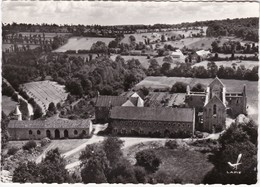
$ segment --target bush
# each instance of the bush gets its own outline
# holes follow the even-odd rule
[[[182,82],[176,82],[172,87],[170,91],[170,93],[185,93],[186,91],[187,84]]]
[[[31,140],[27,142],[23,147],[24,150],[30,150],[36,147],[37,145],[35,141],[33,140]]]
[[[52,142],[51,141],[49,138],[45,137],[46,138],[41,139],[40,143],[42,147]]]
[[[159,166],[161,163],[161,161],[157,156],[153,150],[144,150],[139,152],[138,152],[135,157],[137,162],[136,164],[137,166],[141,166],[145,168],[145,170],[151,173],[153,173],[158,170]]]
[[[10,149],[9,147],[7,154],[9,155],[13,155],[20,149],[16,147],[11,147]]]
[[[176,149],[178,146],[176,141],[174,140],[170,140],[166,142],[165,145],[167,148],[172,149]]]

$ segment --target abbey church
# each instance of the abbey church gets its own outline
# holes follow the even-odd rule
[[[225,124],[227,115],[231,117],[235,117],[240,114],[246,114],[246,107],[247,103],[246,92],[246,86],[244,85],[242,92],[226,92],[226,87],[217,76],[208,86],[205,92],[191,92],[189,86],[187,86],[187,91],[185,100],[187,107],[195,108],[196,112],[196,129],[199,130],[212,133],[221,131],[225,128]]]

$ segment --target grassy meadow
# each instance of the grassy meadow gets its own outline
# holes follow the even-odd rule
[[[89,37],[71,37],[66,44],[60,47],[53,52],[66,52],[68,50],[89,50],[91,48],[92,44],[98,42],[96,41],[101,41],[106,43],[107,46],[111,40],[112,41],[115,38],[111,38]]]
[[[12,100],[11,97],[10,97],[3,95],[2,96],[2,101],[1,105],[2,107],[2,111],[7,115],[8,115],[13,111],[15,110],[16,106],[18,103]]]

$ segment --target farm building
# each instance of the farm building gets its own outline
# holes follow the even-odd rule
[[[96,122],[100,122],[103,123],[108,122],[109,117],[110,109],[115,106],[125,106],[138,107],[142,107],[144,106],[144,102],[143,99],[137,94],[135,93],[128,97],[124,96],[98,96],[98,97],[95,104],[95,116]]]
[[[175,59],[184,59],[185,57],[181,51],[182,50],[177,49],[179,50],[174,51],[171,53],[171,57]]]
[[[213,132],[219,132],[225,128],[226,114],[230,115],[231,117],[235,117],[241,114],[245,114],[246,112],[247,99],[246,94],[246,87],[245,85],[242,92],[232,92],[227,93],[225,85],[221,81],[221,80],[216,77],[208,86],[205,92],[191,92],[189,86],[187,86],[187,91],[185,101],[188,107],[194,107],[196,110],[196,114],[197,118],[196,121],[198,125],[196,129],[212,133]]]
[[[201,57],[202,61],[203,60],[210,56],[211,55],[210,51],[200,50],[195,52],[197,53],[196,54]]]
[[[22,140],[35,139],[33,140],[41,139],[47,137],[51,139],[72,138],[80,138],[89,137],[92,131],[92,124],[91,120],[87,119],[88,120],[76,120],[54,119],[48,119],[46,120],[31,120],[25,121],[11,120],[8,125],[8,131],[10,135],[10,139],[13,140]]]
[[[181,108],[159,107],[154,108],[148,107],[114,107],[111,109],[110,122],[108,128],[113,134],[128,136],[138,136],[161,137],[170,137],[181,138],[192,137],[194,132],[195,124],[195,110],[191,108]]]

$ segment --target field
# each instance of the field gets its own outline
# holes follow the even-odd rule
[[[215,61],[215,63],[219,68],[222,64],[225,67],[233,67],[234,62],[236,64],[235,67],[239,67],[240,65],[244,65],[246,69],[252,69],[254,67],[259,65],[258,61],[252,61],[238,60],[235,60],[231,61]],[[203,67],[207,68],[207,65],[209,61],[202,61],[202,62],[194,64],[192,67],[199,66],[205,66]]]
[[[227,79],[221,79],[221,80],[226,87],[227,92],[241,92],[244,84],[247,86],[247,102],[249,107],[248,108],[248,113],[253,119],[257,121],[258,119],[258,82],[256,81],[239,80]],[[144,87],[155,89],[157,88],[160,89],[167,89],[171,88],[171,86],[177,82],[183,82],[189,84],[191,88],[192,87],[198,83],[205,84],[203,85],[207,85],[214,79],[203,79],[195,78],[173,77],[157,77],[149,76],[135,86],[135,90],[136,89]]]
[[[68,93],[65,92],[64,86],[62,86],[56,83],[57,82],[47,81],[41,81],[37,82],[33,82],[27,83],[22,85],[22,87],[30,97],[34,99],[37,104],[43,109],[43,113],[44,112],[48,109],[49,104],[52,102],[56,105],[59,102],[66,100]]]
[[[55,50],[54,52],[64,52],[68,50],[89,50],[91,48],[92,44],[98,41],[101,41],[106,43],[107,46],[111,40],[112,41],[115,38],[111,38],[89,37],[72,37],[70,38],[69,38],[67,43],[64,45]]]
[[[136,41],[136,43],[143,42],[144,44],[144,39],[149,38],[151,43],[152,42],[158,40],[158,39],[161,40],[161,36],[164,35],[167,37],[182,35],[186,36],[184,37],[189,37],[193,34],[195,34],[200,33],[200,29],[194,30],[196,29],[192,29],[190,30],[186,30],[188,31],[182,30],[167,31],[161,32],[143,33],[127,34],[123,35],[125,36],[121,42],[122,43],[130,43],[129,38],[129,36],[133,35],[135,37]],[[204,35],[205,35],[207,27],[203,27]]]
[[[45,38],[52,38],[56,36],[63,36],[72,34],[70,33],[44,33],[45,34]],[[39,35],[43,36],[43,33],[42,32],[20,32],[17,34],[22,34],[20,35],[30,37],[28,36],[32,35],[30,36]]]
[[[174,150],[165,148],[160,148],[156,150],[155,151],[159,158],[161,158],[162,162],[161,166],[157,172],[158,172],[162,171],[167,173],[171,176],[175,176],[177,178],[182,180],[182,183],[186,183],[184,184],[190,183],[197,184],[202,183],[203,180],[205,175],[210,171],[211,171],[214,166],[210,162],[209,163],[206,155],[199,152],[186,150],[184,149],[178,149]]]
[[[8,49],[11,50],[11,49],[13,45],[14,44],[2,44],[2,50],[5,51]],[[40,46],[41,45],[29,44],[28,43],[30,49],[34,49]],[[18,48],[22,48],[23,47],[23,44],[17,44]],[[27,45],[26,43],[24,46],[26,47]]]
[[[12,100],[11,97],[10,97],[3,95],[2,96],[2,111],[7,115],[11,114],[9,113],[15,110],[16,106],[18,103]]]

